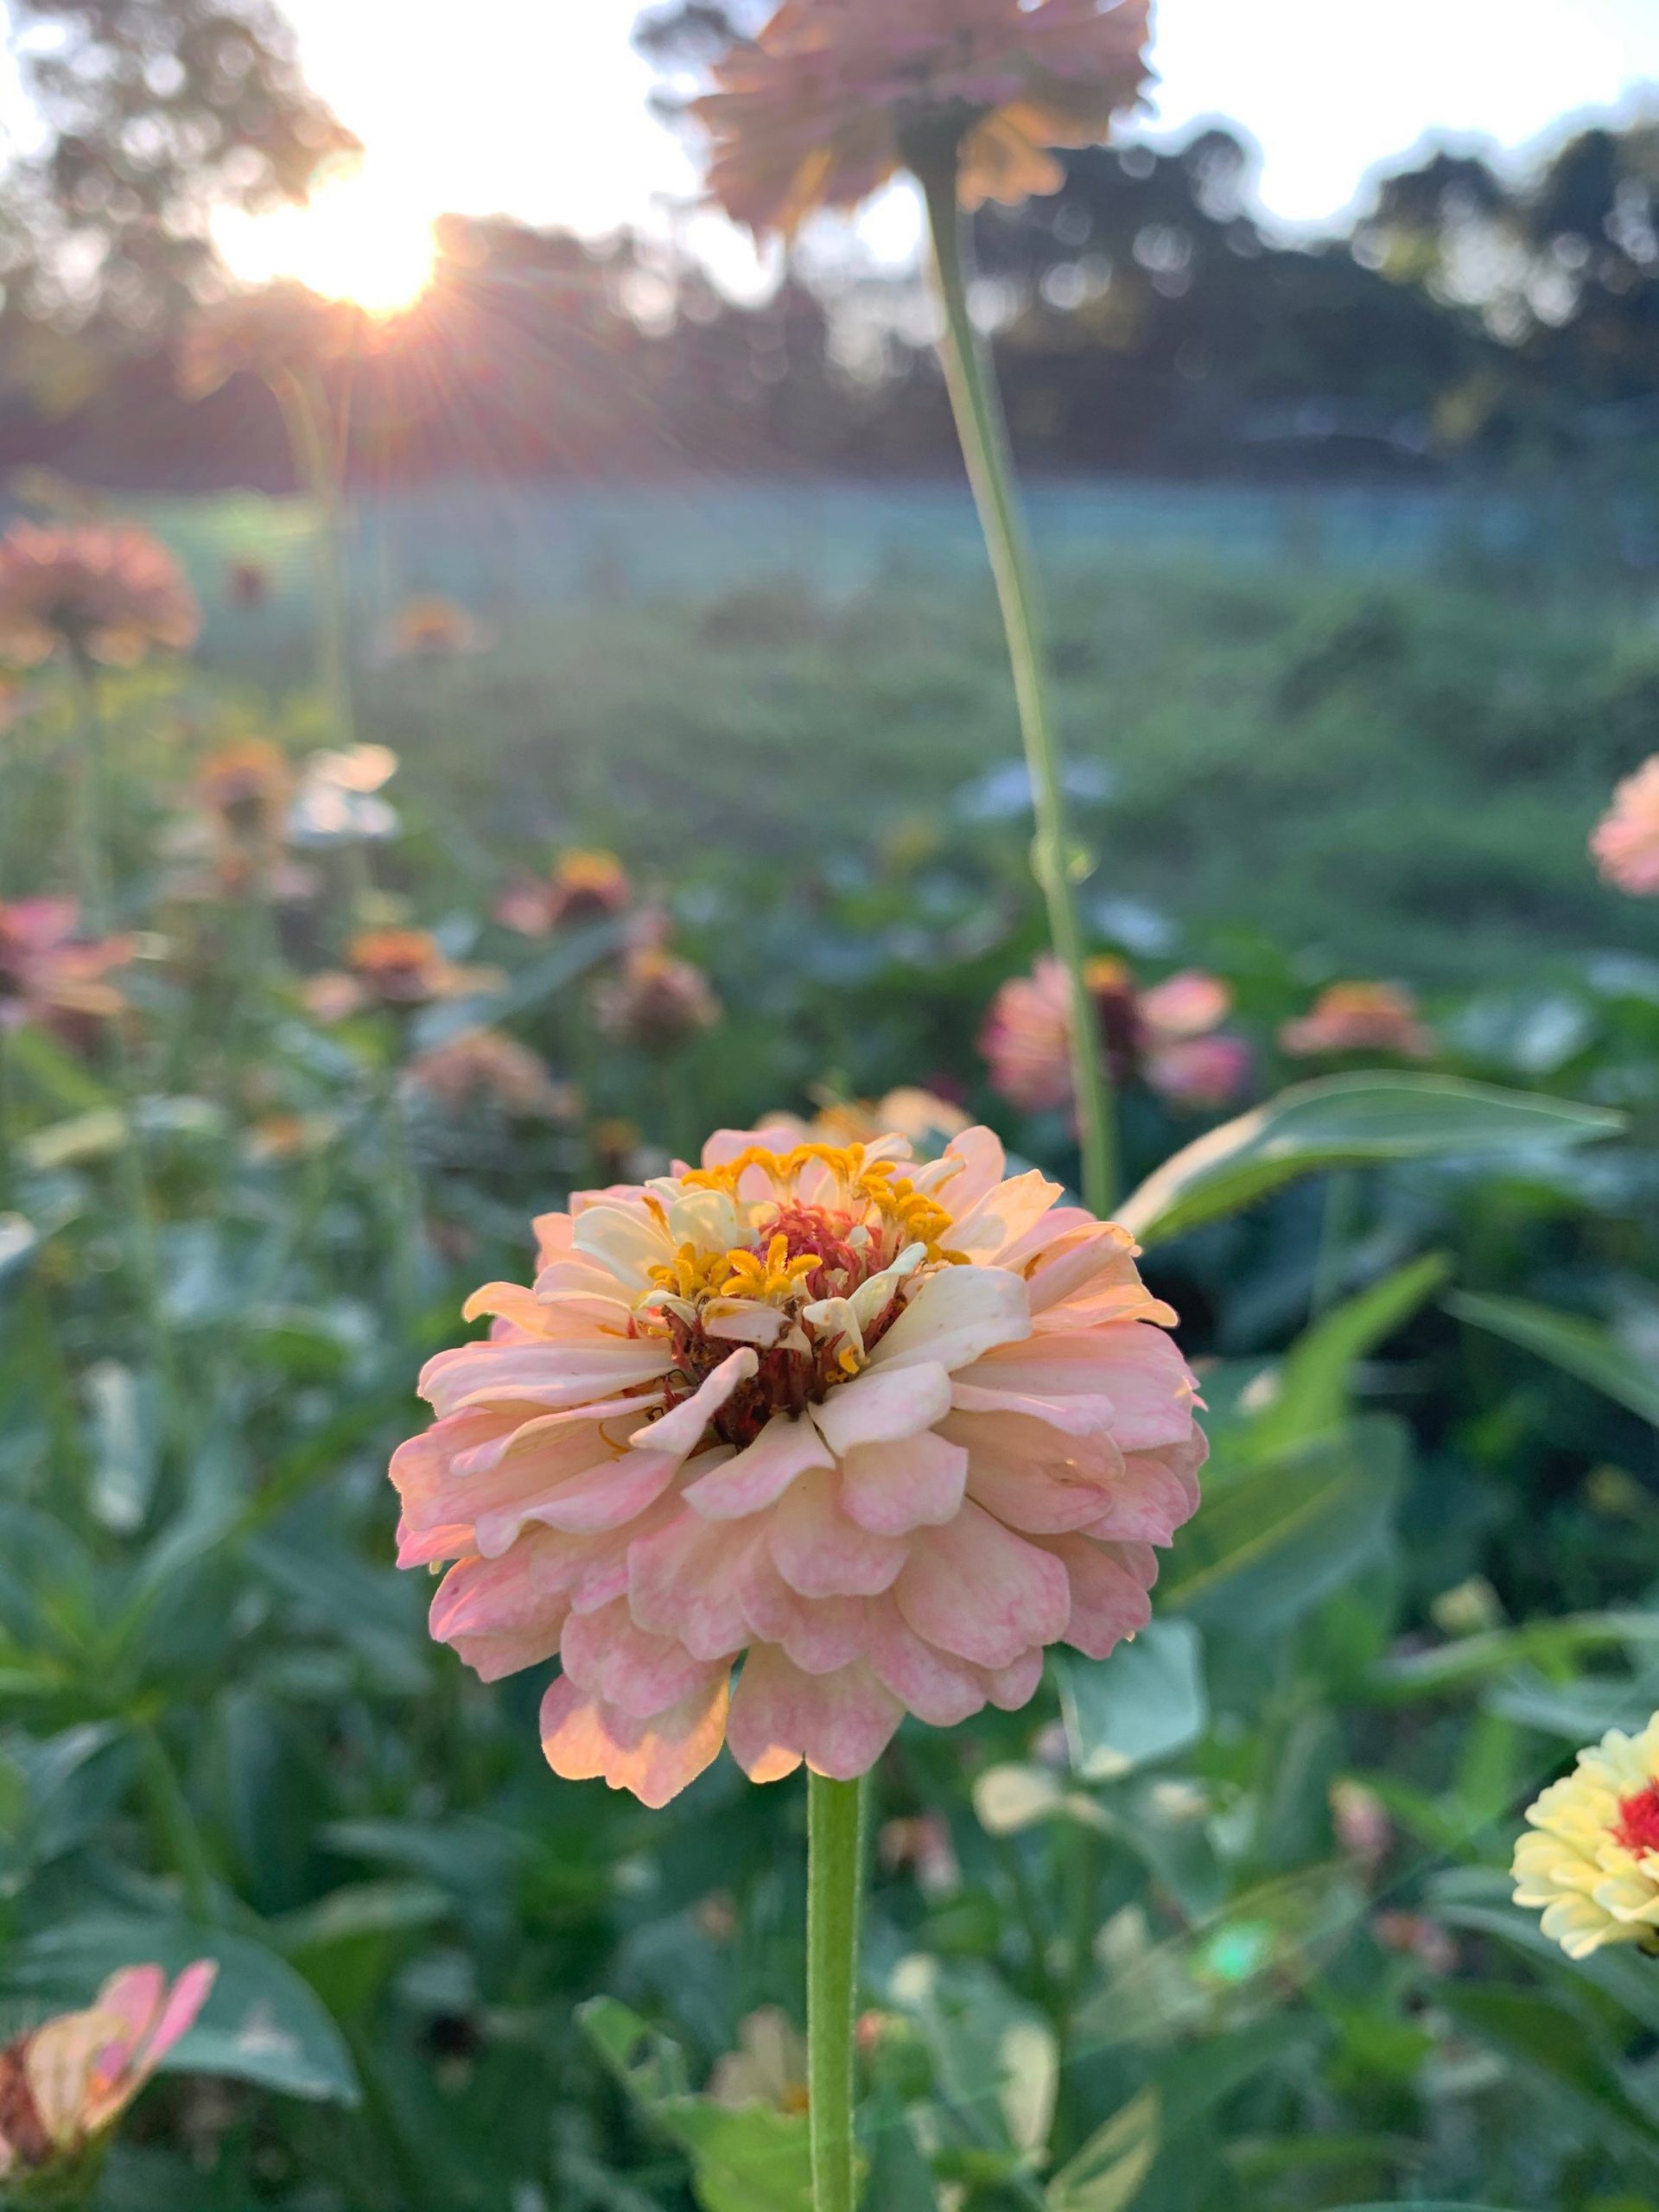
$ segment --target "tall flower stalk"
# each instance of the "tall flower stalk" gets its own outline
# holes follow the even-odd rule
[[[1046,642],[1033,560],[1014,474],[1001,397],[992,359],[970,314],[966,229],[961,208],[959,141],[953,139],[912,156],[926,207],[934,289],[944,321],[942,351],[954,416],[989,554],[1007,640],[1036,823],[1032,863],[1046,901],[1052,944],[1066,976],[1071,1008],[1071,1044],[1082,1154],[1084,1197],[1091,1211],[1109,1216],[1118,1195],[1118,1167],[1115,1101],[1086,972],[1086,952],[1075,892],[1072,845],[1068,833],[1062,755],[1052,713]]]
[[[810,2158],[816,2212],[853,2212],[856,2201],[856,2156],[854,2127],[855,2021],[861,1909],[867,1776],[852,1781],[834,1781],[815,1771],[809,1774],[808,2002]]]
[[[320,372],[309,365],[274,370],[270,385],[282,412],[296,472],[313,509],[312,549],[319,686],[339,745],[354,741],[355,715],[350,675],[347,624],[347,583],[342,506],[340,440]]]

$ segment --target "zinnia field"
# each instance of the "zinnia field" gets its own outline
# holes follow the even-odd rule
[[[0,536],[0,2207],[189,2212],[1643,2212],[1659,2194],[1659,640],[1642,484],[1488,473],[1427,490],[1031,480],[1019,345],[981,310],[1006,228],[1132,134],[1154,35],[1146,0],[785,0],[778,10],[697,10],[669,107],[728,217],[774,253],[890,187],[913,194],[925,389],[950,464],[910,488],[856,474],[529,483],[489,464],[392,483],[385,397],[439,384],[445,315],[490,306],[461,253],[435,308],[200,280],[169,327],[168,408],[273,442],[280,490],[217,489],[182,461],[122,493],[26,470]],[[598,313],[556,255],[559,313]],[[277,70],[301,142],[321,128]]]

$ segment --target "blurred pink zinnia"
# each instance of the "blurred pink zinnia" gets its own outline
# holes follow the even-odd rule
[[[195,644],[201,617],[194,594],[172,553],[146,531],[131,524],[51,529],[18,522],[0,543],[0,656],[32,665],[63,649],[88,660],[125,667],[137,665],[153,647],[181,652]]]
[[[53,2181],[88,2157],[199,2016],[218,1973],[214,1962],[201,1960],[186,1969],[169,1987],[161,1967],[131,1967],[108,1979],[90,2009],[54,2018],[0,2050],[0,2183],[26,2191],[34,2180]]]
[[[123,1011],[126,1002],[119,990],[106,980],[110,971],[130,962],[133,950],[130,938],[77,941],[78,908],[73,900],[40,897],[0,903],[0,1032],[36,1022],[73,1039],[83,1034],[86,1023],[112,1018]]]
[[[1205,1450],[1192,1376],[1168,1335],[1175,1316],[1143,1287],[1128,1232],[1056,1201],[1060,1190],[1034,1171],[1007,1180],[1001,1144],[977,1128],[922,1166],[899,1137],[867,1147],[790,1146],[786,1129],[717,1135],[697,1169],[583,1195],[538,1223],[543,1269],[533,1289],[490,1285],[466,1309],[497,1316],[492,1338],[439,1354],[421,1380],[438,1421],[395,1456],[403,1566],[454,1561],[433,1604],[432,1632],[490,1681],[561,1656],[541,1717],[544,1752],[556,1771],[666,1802],[714,1760],[723,1739],[753,1780],[777,1780],[801,1764],[845,1779],[870,1768],[908,1711],[938,1726],[1033,1696],[1048,1645],[1063,1640],[1098,1658],[1147,1623],[1159,1546],[1195,1510]]]
[[[1605,880],[1626,892],[1637,895],[1659,895],[1659,755],[1656,755],[1616,788],[1612,806],[1593,833],[1591,849]]]
[[[1094,143],[1106,137],[1114,117],[1135,105],[1149,75],[1143,52],[1148,35],[1149,0],[785,0],[754,39],[741,41],[715,70],[716,89],[696,105],[713,143],[711,188],[733,216],[755,231],[792,232],[817,207],[856,206],[919,155],[959,149],[961,194],[972,206],[991,198],[1009,202],[1057,189],[1064,175],[1050,149]]]
[[[1433,1033],[1421,1020],[1414,995],[1402,986],[1383,982],[1349,982],[1332,984],[1322,992],[1309,1014],[1283,1026],[1279,1039],[1285,1052],[1299,1057],[1319,1057],[1357,1052],[1382,1053],[1422,1059],[1432,1055],[1435,1043]]]
[[[1197,1107],[1222,1106],[1236,1096],[1250,1078],[1251,1053],[1244,1038],[1217,1031],[1232,1007],[1231,990],[1221,979],[1200,970],[1185,971],[1142,991],[1121,960],[1101,958],[1088,962],[1085,973],[1094,1002],[1102,1050],[1118,1084],[1140,1077],[1173,1104]],[[1027,1111],[1049,1111],[1071,1104],[1073,1096],[1070,991],[1064,968],[1051,956],[1043,956],[1028,976],[1011,978],[995,994],[979,1039],[994,1088],[1014,1104]]]

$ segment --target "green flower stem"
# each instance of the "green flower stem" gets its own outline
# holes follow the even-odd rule
[[[866,1781],[839,1782],[809,1774],[808,2007],[810,2149],[815,2212],[855,2212],[856,2189],[854,2123],[854,2025],[857,1988]]]
[[[105,734],[99,703],[96,670],[84,653],[77,651],[71,654],[77,703],[74,753],[73,874],[80,931],[92,938],[104,935],[111,925],[113,901],[105,823]]]
[[[1096,1014],[1085,978],[1083,938],[1073,887],[1059,746],[1053,723],[1034,569],[1015,481],[1003,407],[993,364],[973,321],[968,299],[965,241],[958,200],[958,158],[955,149],[917,165],[927,208],[936,292],[945,325],[942,352],[957,426],[986,539],[1007,633],[1037,823],[1033,866],[1046,899],[1052,948],[1068,977],[1071,1010],[1071,1048],[1082,1146],[1084,1199],[1096,1215],[1109,1214],[1117,1193],[1116,1140],[1111,1084],[1098,1042]]]

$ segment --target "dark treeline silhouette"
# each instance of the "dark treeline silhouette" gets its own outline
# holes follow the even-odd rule
[[[1625,435],[1659,434],[1659,126],[1581,131],[1531,178],[1512,184],[1479,160],[1441,153],[1387,180],[1351,235],[1301,246],[1274,240],[1249,212],[1246,149],[1224,130],[1205,130],[1173,153],[1136,145],[1069,156],[1065,189],[1017,210],[988,209],[977,219],[978,308],[995,333],[1017,447],[1029,467],[1186,473],[1420,471],[1536,454],[1556,461]],[[350,371],[355,471],[367,481],[479,470],[557,478],[647,476],[691,467],[925,473],[953,467],[954,442],[915,282],[886,275],[788,280],[762,305],[734,305],[696,264],[632,236],[599,247],[505,222],[448,221],[433,287]],[[124,359],[119,375],[72,407],[17,387],[0,411],[0,466],[45,461],[80,479],[121,486],[286,485],[285,441],[268,393],[246,375],[194,407],[176,398],[165,344]]]

